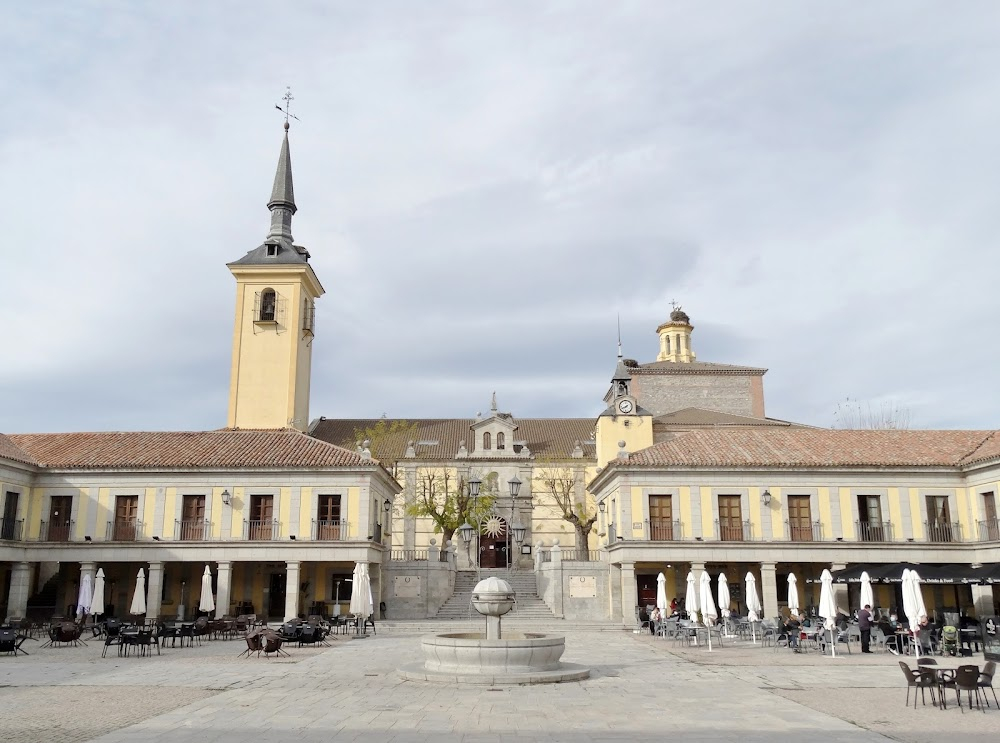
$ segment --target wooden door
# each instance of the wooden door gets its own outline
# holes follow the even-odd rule
[[[655,541],[671,541],[676,537],[673,533],[672,504],[672,495],[651,495],[649,499],[650,519],[650,540]]]
[[[637,599],[639,607],[655,606],[657,594],[657,577],[654,575],[636,575],[637,587]]]
[[[744,541],[741,507],[741,498],[737,495],[720,495],[718,499],[719,507],[719,517],[720,537],[721,541]]]
[[[492,535],[483,533],[480,540],[480,566],[484,568],[506,568],[508,555],[507,528],[506,520],[499,518],[501,525],[499,531]]]
[[[284,618],[287,586],[287,578],[285,573],[273,573],[270,577],[269,595],[268,602],[268,617],[280,617]],[[294,586],[291,590],[297,590],[298,586]]]
[[[137,529],[138,495],[121,495],[116,497],[115,516],[113,539],[117,541],[135,541]]]
[[[881,509],[880,497],[876,495],[858,495],[858,504],[860,535],[860,541],[884,541],[884,528]]]
[[[182,518],[180,540],[200,540],[204,539],[205,519],[205,495],[183,495]]]
[[[19,497],[19,493],[13,492],[6,492],[2,522],[0,524],[0,539],[12,540],[20,537],[17,528],[17,509]]]
[[[70,538],[72,501],[72,496],[51,496],[48,530],[48,541],[68,542]]]
[[[984,538],[993,541],[1000,540],[1000,523],[998,523],[997,509],[994,493],[983,493],[983,501],[985,521],[985,530]]]
[[[790,540],[795,541],[813,541],[810,495],[789,495],[788,501]]]
[[[339,540],[341,536],[341,495],[318,495],[317,512],[317,540]]]
[[[251,495],[251,501],[249,539],[254,540],[270,540],[273,536],[273,495]]]

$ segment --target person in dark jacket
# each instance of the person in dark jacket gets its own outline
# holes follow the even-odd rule
[[[862,653],[873,653],[870,648],[872,621],[871,609],[870,605],[865,605],[865,607],[858,612],[858,624],[861,636],[861,645]]]

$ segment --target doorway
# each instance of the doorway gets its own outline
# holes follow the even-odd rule
[[[480,540],[480,567],[485,568],[508,568],[508,550],[507,522],[503,519],[497,516],[498,528],[493,528],[492,533],[482,533]]]
[[[271,573],[270,580],[268,606],[268,617],[274,617],[279,616],[284,618],[285,612],[286,590],[286,573]]]

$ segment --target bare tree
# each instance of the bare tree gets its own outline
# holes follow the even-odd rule
[[[895,401],[883,401],[876,406],[869,401],[863,402],[849,398],[838,404],[834,412],[834,421],[833,428],[851,430],[905,430],[910,428],[911,418],[911,410]]]
[[[551,499],[561,518],[573,525],[576,535],[577,559],[583,561],[589,560],[589,542],[590,534],[597,519],[597,511],[588,511],[584,494],[580,493],[582,482],[582,472],[569,468],[543,468],[533,477],[538,486],[532,488],[533,492]]]

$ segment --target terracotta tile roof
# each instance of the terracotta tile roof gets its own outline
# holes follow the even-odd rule
[[[17,462],[29,464],[37,464],[33,458],[26,452],[15,444],[10,437],[0,433],[0,459],[5,459]]]
[[[690,407],[660,415],[654,418],[654,430],[658,428],[668,429],[672,428],[703,427],[721,426],[729,427],[805,427],[801,425],[777,419],[744,416],[696,407]]]
[[[372,456],[386,462],[403,459],[409,441],[438,441],[436,445],[427,444],[415,446],[416,458],[422,460],[450,460],[455,458],[461,441],[465,441],[468,450],[473,451],[473,433],[470,427],[478,421],[470,419],[405,419],[404,423],[417,426],[412,434],[405,431],[388,434],[373,443]],[[514,422],[518,427],[513,437],[518,441],[525,441],[533,456],[561,458],[569,458],[577,440],[585,442],[593,438],[595,419],[529,419],[515,418]],[[358,437],[356,432],[375,427],[382,420],[391,425],[394,419],[324,419],[320,418],[309,433],[317,438],[354,450]],[[594,446],[583,444],[584,457],[595,457]]]
[[[377,462],[362,459],[357,453],[315,439],[295,430],[244,430],[223,429],[203,432],[108,432],[86,433],[10,434],[9,439],[42,466],[57,469],[157,469],[164,468],[309,467],[377,466]]]
[[[740,429],[693,430],[677,434],[672,438],[630,455],[628,465],[661,467],[676,466],[760,467],[842,467],[875,466],[895,467],[958,466],[1000,455],[1000,445],[994,431],[866,430],[791,429]]]
[[[768,369],[746,366],[704,362],[682,362],[661,361],[640,364],[628,370],[633,374],[734,374],[756,376],[765,374]]]

